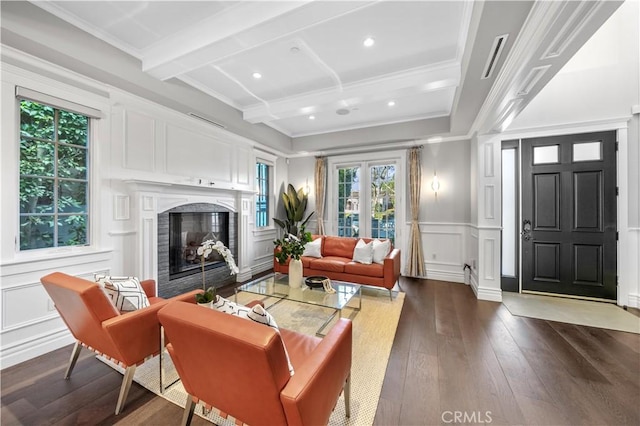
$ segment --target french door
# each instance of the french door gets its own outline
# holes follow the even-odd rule
[[[615,132],[595,133],[527,139],[522,140],[522,221],[521,225],[522,263],[522,290],[615,300],[617,287],[616,278],[617,249],[616,236],[617,221]]]
[[[365,237],[390,239],[395,245],[398,200],[396,190],[398,174],[398,160],[380,160],[376,161],[336,164],[333,173],[333,189],[335,196],[330,210],[334,223],[335,235],[351,237]]]

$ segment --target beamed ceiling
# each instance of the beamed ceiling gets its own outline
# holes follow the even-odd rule
[[[33,4],[139,60],[140,72],[164,82],[180,81],[240,111],[244,122],[262,123],[293,139],[293,144],[331,133],[402,123],[422,124],[415,137],[459,138],[477,132],[501,131],[612,13],[619,6],[619,2],[445,1],[196,1],[46,1]],[[224,126],[225,122],[210,111],[192,111]]]

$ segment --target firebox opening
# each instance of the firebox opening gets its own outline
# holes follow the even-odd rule
[[[220,241],[229,248],[229,212],[178,212],[169,214],[169,276],[171,280],[197,273],[202,271],[201,257],[197,254],[197,250],[201,243],[207,240]],[[224,258],[214,251],[205,259],[204,266],[205,270],[221,267],[225,266]]]

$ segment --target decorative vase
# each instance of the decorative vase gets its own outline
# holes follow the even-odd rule
[[[198,305],[206,308],[213,309],[214,301],[210,301],[210,302],[201,303],[197,303]]]
[[[290,259],[288,272],[289,278],[289,286],[292,288],[301,288],[303,281],[303,268],[301,260],[297,259]]]

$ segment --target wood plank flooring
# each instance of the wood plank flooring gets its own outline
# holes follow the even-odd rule
[[[461,284],[401,278],[401,287],[407,294],[387,370],[375,419],[375,425],[489,424],[574,425],[640,425],[640,335],[512,316],[502,304],[476,300],[470,287]],[[1,425],[178,425],[183,414],[180,408],[133,383],[123,414],[115,417],[114,410],[122,376],[95,359],[88,351],[83,351],[70,380],[64,380],[63,375],[71,350],[70,346],[1,371]],[[195,416],[193,425],[210,424]]]

